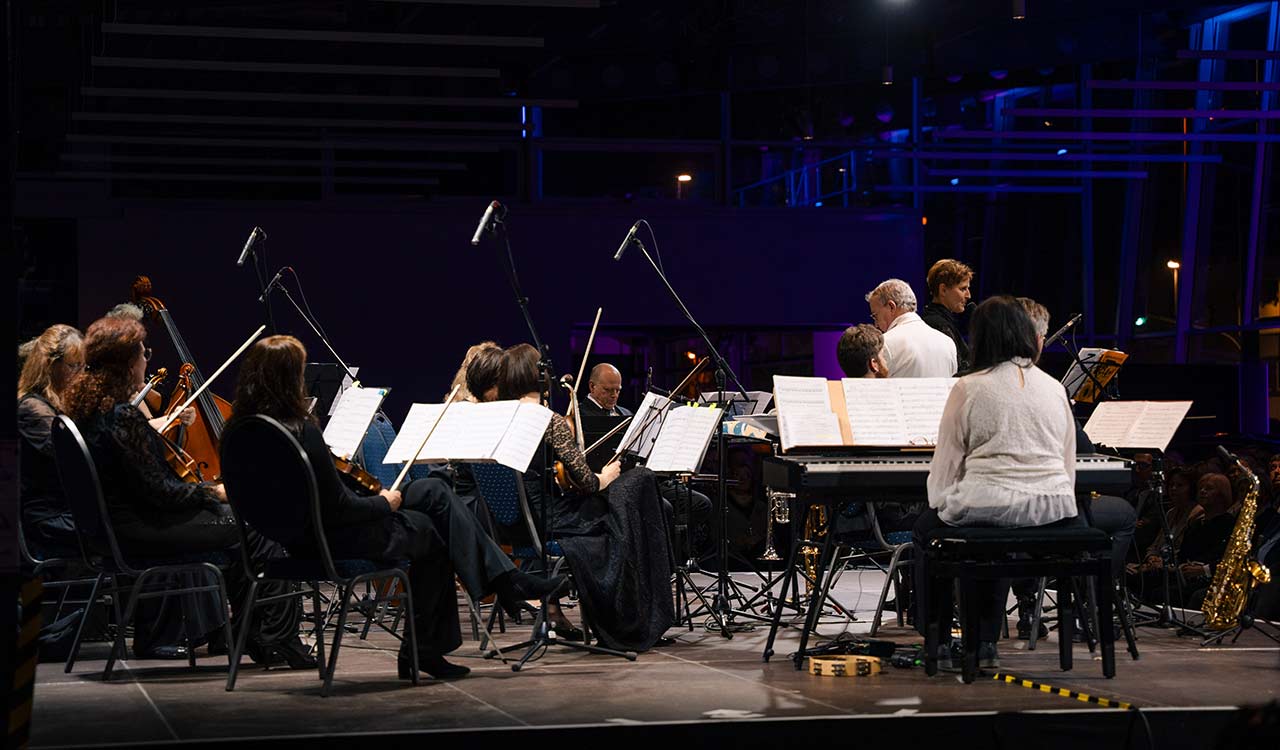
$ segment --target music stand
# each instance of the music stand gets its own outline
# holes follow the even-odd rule
[[[312,412],[321,423],[321,428],[327,422],[334,403],[341,392],[344,381],[348,374],[347,369],[336,363],[327,363],[309,362],[305,364],[304,379],[307,394],[317,399]]]
[[[1070,347],[1075,360],[1061,381],[1069,398],[1074,402],[1091,404],[1113,396],[1107,394],[1105,389],[1113,380],[1129,355],[1119,351],[1096,348],[1077,349]]]

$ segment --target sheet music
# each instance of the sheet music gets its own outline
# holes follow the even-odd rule
[[[444,404],[412,404],[410,409],[395,439],[389,448],[384,458],[383,464],[402,464],[411,459],[443,408]]]
[[[529,403],[520,403],[510,424],[492,455],[493,460],[522,473],[526,471],[542,440],[552,416],[552,411],[539,404]]]
[[[1092,403],[1097,400],[1096,387],[1091,381],[1081,364],[1093,372],[1095,378],[1105,386],[1127,358],[1126,354],[1117,350],[1109,350],[1104,348],[1086,347],[1079,350],[1079,361],[1073,362],[1061,381],[1070,399]]]
[[[701,404],[732,404],[730,411],[731,415],[752,415],[764,413],[773,397],[771,393],[762,391],[746,391],[747,401],[743,401],[743,394],[735,391],[715,391],[699,393],[697,401]]]
[[[344,373],[342,382],[340,385],[338,394],[330,405],[329,411],[326,417],[332,418],[343,395],[354,386],[353,375],[358,376],[359,367],[351,367],[350,372]]]
[[[819,377],[808,377],[775,375],[773,379],[774,387],[774,399],[777,403],[779,412],[785,411],[790,414],[797,414],[801,412],[831,412],[832,408],[826,379]]]
[[[852,379],[841,380],[854,444],[872,446],[928,446],[936,444],[939,425],[945,404],[956,378]]]
[[[661,431],[650,452],[646,467],[655,472],[695,473],[701,464],[711,438],[721,419],[722,409],[715,407],[699,407],[681,406],[673,409],[668,413]]]
[[[657,438],[665,416],[652,416],[651,412],[668,410],[672,403],[669,398],[651,392],[646,394],[628,427],[620,443],[620,448],[647,458],[654,442]],[[642,429],[643,433],[637,438],[636,436]]]
[[[810,447],[827,446],[839,446],[844,444],[837,415],[833,412],[822,413],[815,411],[803,411],[794,414],[786,412],[783,406],[779,413],[779,428],[781,447],[785,451],[798,446]]]
[[[1164,451],[1192,405],[1192,401],[1109,401],[1098,404],[1084,429],[1092,442],[1114,448],[1140,448]]]
[[[520,401],[502,401],[481,404],[466,402],[453,403],[419,455],[416,463],[440,462],[452,460],[465,461],[493,461],[493,456],[514,418]],[[397,464],[410,460],[442,409],[444,404],[414,404],[383,462]]]
[[[349,458],[356,453],[377,411],[388,392],[388,389],[357,387],[352,387],[343,392],[339,398],[334,400],[336,405],[322,433],[326,443],[335,455],[345,458]]]

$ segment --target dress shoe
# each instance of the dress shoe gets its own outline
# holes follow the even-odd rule
[[[938,670],[946,672],[957,672],[961,671],[962,651],[954,644],[939,644],[937,654],[937,666]]]
[[[509,573],[498,577],[492,583],[500,605],[507,614],[513,618],[518,618],[523,600],[542,599],[559,591],[564,587],[566,580],[564,576],[557,576],[546,578],[531,575],[518,570],[514,570]]]
[[[1018,640],[1030,640],[1031,624],[1030,619],[1024,619],[1020,618],[1017,623],[1016,628]],[[1048,636],[1048,631],[1043,621],[1040,621],[1038,628],[1037,640],[1045,640]]]
[[[317,659],[303,643],[295,636],[285,641],[274,644],[270,647],[274,657],[279,659],[288,665],[290,669],[317,669]]]
[[[667,647],[675,645],[677,642],[676,638],[665,636],[660,637],[654,642],[653,647],[657,648],[660,647]]]
[[[585,640],[585,634],[583,630],[567,623],[566,624],[554,625],[552,629],[557,638],[567,641],[580,642]]]
[[[154,646],[143,649],[135,649],[135,659],[161,660],[187,660],[189,653],[189,648],[185,645],[162,645],[160,646]]]
[[[445,660],[443,656],[420,651],[417,666],[418,670],[435,679],[448,679],[464,677],[471,672],[470,668],[462,665],[453,664]],[[412,679],[412,661],[407,650],[402,650],[397,662],[399,679]]]

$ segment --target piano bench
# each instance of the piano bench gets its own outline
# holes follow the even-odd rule
[[[1111,583],[1110,536],[1095,528],[1029,529],[976,527],[948,527],[933,530],[927,538],[923,556],[924,590],[916,592],[926,633],[925,664],[927,674],[936,675],[938,646],[942,639],[942,622],[950,622],[950,612],[938,600],[937,592],[948,592],[954,582],[959,582],[964,652],[963,681],[970,684],[977,675],[978,630],[979,612],[969,604],[976,596],[976,580],[1079,576],[1097,580],[1098,591],[1107,592]],[[1111,678],[1115,675],[1114,634],[1111,596],[1098,596],[1099,633],[1104,677]],[[1062,670],[1072,669],[1072,646],[1075,615],[1069,585],[1060,587],[1059,663]]]

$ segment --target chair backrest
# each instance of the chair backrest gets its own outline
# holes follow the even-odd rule
[[[324,533],[320,510],[319,492],[312,464],[299,441],[277,420],[262,414],[234,419],[222,435],[220,454],[222,476],[228,499],[239,523],[246,524],[268,539],[295,550],[308,542],[306,535],[312,533],[310,542],[330,579],[338,579]]]
[[[58,475],[75,523],[77,536],[87,564],[93,567],[88,551],[107,549],[120,569],[130,570],[121,553],[108,513],[96,465],[81,433],[73,421],[66,415],[58,415],[52,424],[52,438]]]
[[[494,463],[474,463],[469,465],[471,469],[479,491],[498,525],[519,532],[520,524],[524,525],[529,543],[537,549],[541,548],[539,535],[528,506],[522,474],[508,467]]]
[[[396,437],[396,431],[386,416],[379,411],[375,416],[360,445],[360,452],[365,469],[380,481],[385,488],[391,486],[397,477],[400,469],[399,464],[384,464],[383,461]],[[426,466],[416,465],[411,468],[408,477],[412,479],[424,478],[429,474]]]

